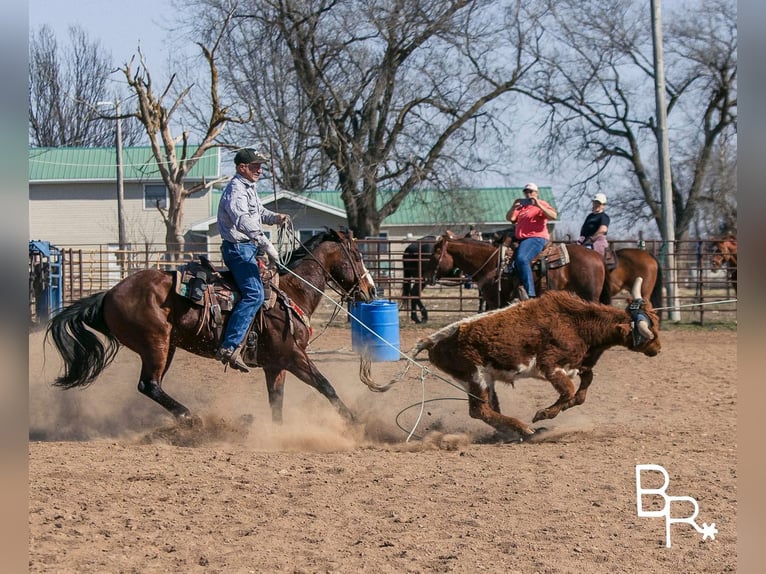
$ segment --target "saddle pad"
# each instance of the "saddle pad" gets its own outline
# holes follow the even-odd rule
[[[539,255],[545,258],[549,269],[554,269],[562,267],[566,265],[570,262],[570,257],[566,245],[562,243],[563,244],[551,244]]]

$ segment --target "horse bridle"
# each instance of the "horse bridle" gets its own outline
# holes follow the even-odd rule
[[[434,272],[434,278],[435,280],[436,273],[441,265],[444,255],[447,251],[446,246],[447,242],[455,240],[455,239],[448,236],[441,236],[442,243],[440,255]],[[498,247],[493,251],[485,261],[471,276],[475,281],[475,277],[487,266],[494,256],[498,253],[500,248]],[[479,287],[483,287],[483,282],[477,280],[476,282]]]
[[[314,255],[312,251],[306,248],[304,244],[298,240],[299,244],[305,249],[307,253],[322,270],[331,288],[341,299],[342,303],[352,298],[352,295],[360,291],[360,284],[363,279],[371,275],[368,269],[364,275],[359,273],[353,257],[345,242],[350,242],[350,239],[338,235],[339,243],[344,254],[351,265],[354,276],[354,281],[351,288],[347,291],[333,278],[331,274],[318,258]]]

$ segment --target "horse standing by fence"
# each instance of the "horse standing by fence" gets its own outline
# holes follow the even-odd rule
[[[145,269],[127,277],[110,289],[79,300],[61,311],[50,321],[47,332],[64,361],[64,375],[56,379],[55,385],[67,389],[89,385],[113,361],[121,343],[137,353],[143,361],[137,390],[159,404],[180,420],[191,419],[190,410],[162,390],[162,381],[171,364],[176,348],[181,348],[203,357],[214,358],[217,343],[212,330],[204,329],[205,315],[209,310],[176,293],[173,274],[153,269]],[[309,357],[306,350],[310,335],[310,325],[286,301],[263,312],[263,326],[255,349],[244,348],[243,359],[249,365],[264,368],[272,419],[281,423],[285,376],[289,372],[324,395],[346,420],[353,420],[353,415],[338,396],[334,388]],[[280,288],[305,315],[310,317],[318,305],[329,280],[335,281],[346,297],[356,296],[367,302],[374,298],[375,287],[352,235],[339,231],[329,230],[312,238],[303,249],[295,252],[289,267],[293,274],[284,274],[280,280]],[[106,342],[97,337],[90,328],[104,335]],[[316,288],[307,288],[305,282]]]
[[[727,237],[714,241],[713,246],[712,266],[716,269],[726,266],[727,279],[737,293],[737,241],[736,237],[732,235],[728,235]]]
[[[436,239],[435,235],[427,235],[409,244],[405,249],[403,255],[403,274],[402,297],[405,304],[409,301],[410,307],[410,316],[412,321],[418,324],[428,322],[428,312],[420,297],[424,285],[423,278],[423,267],[430,257]]]
[[[469,238],[457,238],[448,232],[439,238],[434,246],[434,250],[426,267],[424,279],[430,283],[449,274],[456,267],[471,276],[485,301],[488,310],[496,309],[507,305],[512,298],[513,290],[501,277],[501,248],[485,242]],[[610,300],[605,280],[605,267],[601,256],[594,251],[578,245],[567,245],[570,263],[554,269],[548,269],[546,276],[549,289],[571,291],[588,301],[599,301],[607,304]],[[541,284],[541,275],[535,271],[536,286],[539,294],[546,290]]]

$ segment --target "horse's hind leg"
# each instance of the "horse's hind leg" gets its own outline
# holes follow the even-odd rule
[[[281,424],[283,419],[282,415],[283,411],[284,387],[286,372],[283,370],[265,369],[266,381],[268,394],[268,398],[272,416],[272,422],[276,424]]]
[[[314,363],[308,357],[304,351],[295,356],[288,370],[305,383],[311,386],[328,399],[342,417],[351,422],[355,421],[353,414],[346,406],[338,396],[328,379],[319,371]]]
[[[141,353],[142,361],[142,366],[140,380],[138,384],[138,391],[156,402],[178,419],[185,419],[191,416],[189,409],[168,395],[161,387],[162,380],[170,365],[174,354],[175,348],[171,346],[167,353],[163,353],[159,350],[153,349]]]

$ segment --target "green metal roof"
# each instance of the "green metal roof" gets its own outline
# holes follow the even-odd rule
[[[387,217],[384,221],[387,226],[400,225],[428,225],[436,223],[453,224],[507,224],[505,216],[514,199],[523,196],[523,186],[515,187],[464,189],[447,191],[425,190],[414,191],[407,196],[396,212]],[[318,190],[305,192],[298,195],[346,212],[339,190]],[[556,208],[556,202],[550,187],[539,187],[539,197]],[[222,190],[214,190],[211,203],[211,216],[216,213]],[[264,203],[273,199],[273,191],[260,191],[259,195]],[[380,192],[378,199],[378,206],[382,205],[384,199],[393,192]]]
[[[110,148],[98,147],[94,148],[61,147],[57,148],[29,148],[29,182],[62,181],[85,181],[114,180],[116,176],[116,151],[114,147]],[[159,170],[150,146],[123,147],[123,177],[125,181],[137,181],[160,180]],[[219,148],[211,148],[204,154],[187,175],[189,179],[214,179],[220,176],[220,159]],[[189,154],[193,153],[198,147],[189,147]]]
[[[429,190],[419,190],[411,192],[403,201],[396,212],[387,217],[383,222],[387,225],[427,225],[435,223],[456,224],[506,224],[505,216],[514,199],[523,196],[522,187],[463,189],[445,191]],[[345,210],[339,191],[324,190],[307,192],[302,195],[339,209]],[[540,187],[539,197],[556,208],[555,199],[551,187]],[[393,192],[379,192],[377,204],[379,208]]]

